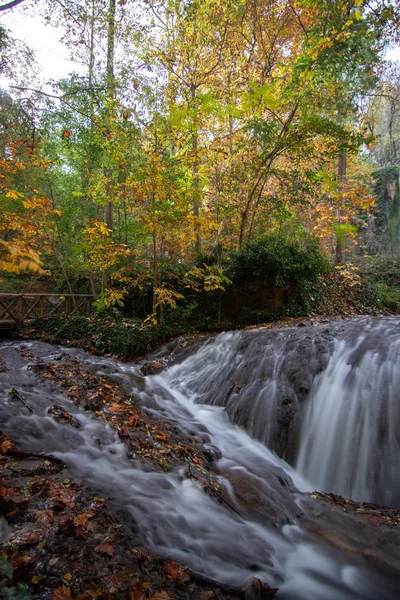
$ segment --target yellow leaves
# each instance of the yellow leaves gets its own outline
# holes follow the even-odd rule
[[[183,295],[171,289],[164,287],[157,287],[154,289],[155,299],[155,306],[156,308],[160,306],[168,305],[172,309],[176,308],[177,304],[177,300],[182,299]]]
[[[29,270],[41,274],[45,273],[41,265],[42,264],[38,253],[21,241],[16,240],[12,242],[5,242],[0,239],[0,252],[2,249],[4,253],[0,253],[0,270],[13,273],[18,273],[24,270]]]
[[[196,266],[192,267],[192,269],[185,274],[185,286],[199,292],[202,290],[206,291],[225,290],[225,286],[230,284],[232,282],[223,273],[222,268],[214,265],[204,265],[204,268],[200,268]]]
[[[6,197],[12,199],[16,200],[21,197],[23,197],[23,194],[18,192],[15,190],[11,190],[6,193]]]
[[[97,220],[93,221],[91,226],[87,227],[83,230],[83,234],[91,237],[92,238],[98,238],[99,236],[104,237],[111,237],[111,230],[109,229],[104,221]]]
[[[49,199],[45,197],[40,198],[38,197],[34,197],[30,199],[26,199],[22,201],[22,205],[27,209],[36,210],[44,211],[43,210],[47,211],[49,208]],[[56,211],[59,212],[61,211]]]
[[[358,287],[362,285],[362,283],[358,268],[351,263],[347,263],[346,265],[339,265],[334,268],[339,272],[341,279],[351,287]]]

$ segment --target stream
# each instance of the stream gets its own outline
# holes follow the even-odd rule
[[[83,351],[36,342],[1,342],[0,355],[9,369],[0,375],[0,429],[11,436],[27,452],[52,454],[66,462],[75,477],[101,492],[116,509],[123,509],[132,527],[138,528],[151,549],[219,582],[241,587],[254,576],[279,589],[278,598],[298,600],[398,599],[400,586],[399,536],[396,529],[376,528],[375,534],[330,507],[320,507],[309,495],[315,489],[333,492],[361,501],[378,502],[400,507],[400,473],[397,467],[400,439],[400,319],[369,318],[302,328],[221,333],[192,354],[183,355],[160,374],[143,377],[138,365],[93,356]],[[53,382],[38,380],[18,352],[22,350],[49,363],[63,352],[83,363],[91,372],[112,377],[140,397],[142,407],[150,413],[174,423],[189,436],[213,452],[218,449],[213,469],[233,510],[207,496],[195,481],[184,476],[183,468],[164,473],[146,471],[129,457],[115,430],[71,402]],[[47,412],[55,402],[80,422],[80,430],[54,420]],[[9,398],[8,390],[15,386],[32,408],[32,413]]]

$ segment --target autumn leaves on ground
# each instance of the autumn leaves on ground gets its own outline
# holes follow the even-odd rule
[[[272,598],[275,592],[255,579],[247,590],[233,589],[202,577],[168,559],[159,557],[145,548],[133,522],[127,522],[127,517],[109,510],[104,499],[83,483],[74,481],[67,466],[53,456],[27,454],[21,451],[10,438],[2,434],[0,440],[0,508],[12,530],[9,540],[2,545],[1,563],[0,584],[6,590],[11,589],[9,598],[44,598],[54,600],[117,598],[132,600],[166,600],[174,598],[206,600],[214,598],[222,600],[245,598],[251,589],[263,598]],[[224,503],[223,497],[208,468],[211,455],[191,443],[171,424],[152,418],[142,410],[133,398],[111,379],[90,374],[82,364],[67,355],[58,356],[56,361],[48,364],[34,358],[23,349],[19,352],[37,377],[55,383],[68,394],[69,399],[86,409],[93,411],[97,417],[116,429],[132,461],[141,461],[146,470],[169,471],[180,465],[186,466],[186,476],[195,479],[198,485],[217,502]],[[79,421],[54,404],[47,413],[67,427],[80,427]],[[10,401],[21,403],[25,411],[31,408],[16,388],[9,391]],[[8,368],[4,359],[0,365],[3,371]],[[17,591],[20,583],[27,587]]]

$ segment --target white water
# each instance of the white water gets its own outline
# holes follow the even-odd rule
[[[139,529],[151,548],[188,566],[195,571],[222,582],[240,586],[254,576],[280,588],[279,597],[296,600],[356,600],[397,599],[396,586],[388,579],[365,567],[353,554],[340,554],[337,549],[316,543],[311,536],[296,525],[292,515],[295,510],[297,494],[288,477],[290,475],[298,489],[312,489],[298,473],[244,431],[230,422],[223,408],[196,403],[200,399],[194,390],[197,382],[202,389],[214,386],[226,367],[240,361],[240,334],[222,334],[181,365],[174,366],[161,375],[143,378],[136,367],[70,350],[66,352],[89,362],[88,367],[99,374],[111,374],[140,395],[143,405],[156,414],[167,417],[196,440],[208,435],[209,446],[219,448],[223,457],[215,463],[216,472],[230,502],[242,516],[221,505],[205,494],[195,481],[186,478],[182,471],[167,473],[146,472],[126,456],[125,448],[113,430],[76,407],[47,383],[39,382],[16,355],[17,344],[2,344],[2,355],[12,367],[3,376],[5,384],[0,395],[0,427],[7,431],[28,451],[53,453],[70,465],[74,475],[97,489],[130,517],[128,523]],[[256,490],[264,512],[242,510],[237,494],[237,478],[246,490]],[[47,411],[52,402],[61,405],[82,423],[82,429],[76,430],[49,417]],[[61,350],[44,344],[31,343],[27,349],[48,360]],[[28,413],[21,404],[10,401],[6,391],[15,386],[34,409],[34,414]]]
[[[296,468],[318,489],[336,493],[360,501],[373,502],[400,507],[400,472],[398,465],[400,454],[400,322],[396,320],[386,320],[379,325],[363,327],[352,343],[345,339],[336,342],[335,349],[326,370],[315,379],[311,392],[303,424],[300,450]]]

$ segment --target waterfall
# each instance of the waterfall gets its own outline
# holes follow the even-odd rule
[[[397,466],[400,453],[400,324],[398,320],[390,319],[362,328],[357,338],[350,341],[346,338],[336,341],[335,349],[325,370],[315,378],[302,427],[300,451],[296,467],[317,489],[336,493],[360,501],[367,501],[400,507],[400,471]]]
[[[254,576],[278,588],[281,600],[376,600],[397,600],[400,565],[387,574],[370,547],[365,559],[362,548],[368,548],[370,531],[343,513],[326,506],[322,508],[307,493],[317,488],[363,499],[400,505],[400,476],[396,471],[400,439],[400,319],[361,319],[283,330],[258,330],[224,333],[207,341],[197,352],[158,375],[143,377],[138,366],[33,341],[24,346],[35,357],[50,363],[59,353],[81,362],[90,372],[111,376],[140,398],[143,409],[176,424],[180,430],[212,451],[219,448],[212,469],[233,512],[206,495],[194,480],[186,478],[183,467],[165,473],[148,471],[130,457],[116,432],[90,412],[76,406],[50,381],[37,380],[19,354],[22,345],[17,342],[0,344],[0,352],[9,370],[0,374],[0,427],[28,452],[52,453],[68,464],[74,477],[99,490],[110,503],[130,515],[130,525],[139,529],[146,544],[155,551],[218,581],[242,587]],[[80,430],[54,420],[47,410],[55,402],[80,422]],[[400,543],[397,529],[374,528],[379,547],[387,548]],[[8,390],[16,386],[32,408],[31,412],[9,398]],[[325,539],[324,532],[330,532],[334,521],[334,535]],[[8,535],[0,520],[0,535]]]

